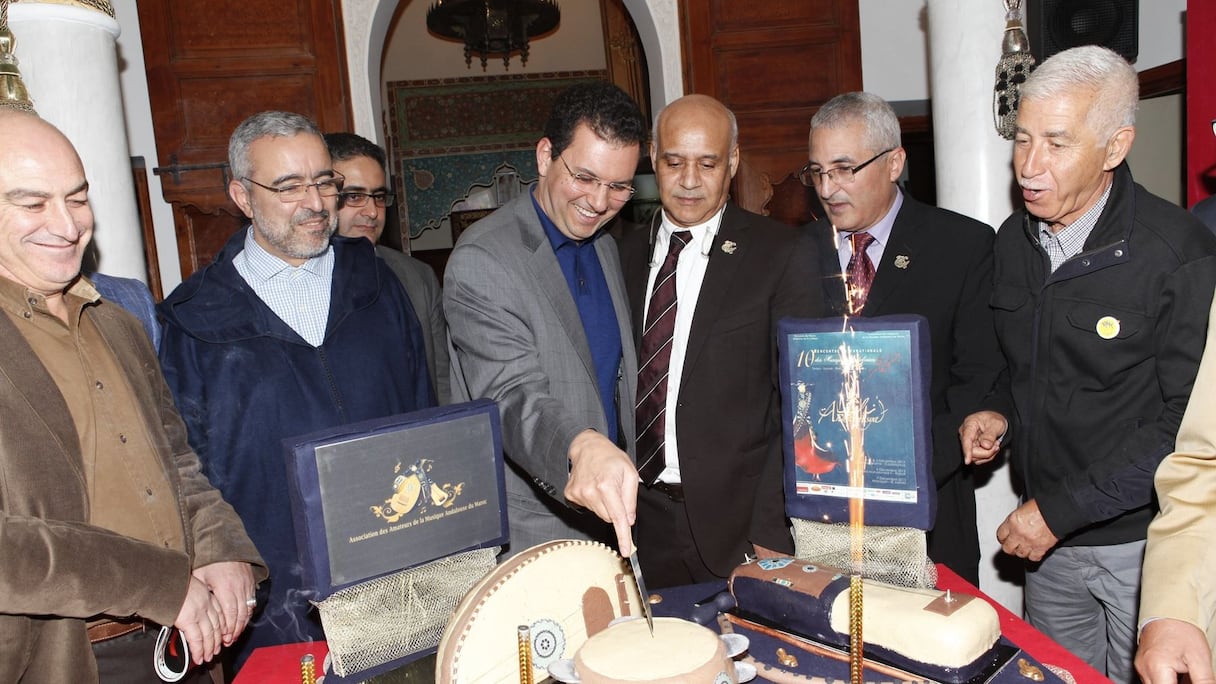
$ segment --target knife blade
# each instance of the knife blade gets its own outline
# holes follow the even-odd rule
[[[646,619],[652,636],[654,631],[654,626],[652,610],[649,600],[649,594],[646,587],[640,567],[637,554],[637,548],[635,544],[629,557],[629,561],[631,566],[638,589],[643,610]]]

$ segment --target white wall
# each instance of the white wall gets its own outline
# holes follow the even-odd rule
[[[862,39],[863,88],[891,100],[913,100],[926,99],[931,95],[928,83],[927,30],[925,11],[927,0],[858,0]],[[1137,70],[1144,70],[1183,58],[1183,16],[1187,0],[1139,0],[1140,37]],[[998,0],[974,0],[994,3]]]

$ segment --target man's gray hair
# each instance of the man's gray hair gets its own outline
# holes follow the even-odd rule
[[[811,120],[811,129],[822,128],[836,129],[848,126],[855,122],[861,122],[864,126],[863,146],[875,153],[901,146],[901,131],[898,118],[889,103],[879,96],[868,92],[856,91],[837,95],[820,107]]]
[[[1028,78],[1021,88],[1021,100],[1047,101],[1070,96],[1079,90],[1095,96],[1087,116],[1087,123],[1104,145],[1119,127],[1134,126],[1139,97],[1139,85],[1137,72],[1124,58],[1108,48],[1090,45],[1073,48],[1059,52],[1045,60]]]
[[[250,177],[252,173],[252,165],[249,159],[248,149],[253,142],[264,137],[288,137],[303,133],[315,135],[322,139],[321,131],[314,122],[307,117],[296,113],[277,111],[263,111],[249,117],[239,124],[231,136],[228,147],[229,165],[234,179]]]

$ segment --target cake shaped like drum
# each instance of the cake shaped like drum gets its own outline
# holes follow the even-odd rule
[[[652,682],[662,684],[732,684],[738,681],[733,661],[727,657],[725,645],[717,634],[699,624],[675,618],[655,618],[653,637],[645,619],[633,619],[617,623],[587,640],[575,655],[575,668],[581,684],[619,684],[633,682]]]
[[[547,667],[554,662],[571,659],[588,638],[608,628],[614,618],[626,615],[642,616],[643,606],[631,571],[619,555],[603,544],[577,540],[558,540],[534,546],[503,562],[470,590],[457,607],[441,639],[437,655],[436,678],[437,684],[482,684],[520,681],[518,627],[528,627],[534,680],[538,681],[548,676]]]

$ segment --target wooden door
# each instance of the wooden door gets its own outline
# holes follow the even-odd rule
[[[862,89],[859,15],[857,0],[799,0],[795,2],[749,2],[742,0],[680,0],[685,92],[713,95],[732,109],[738,120],[740,146],[753,174],[763,174],[771,183],[779,183],[800,169],[806,162],[810,118],[821,104],[839,93]]]
[[[237,124],[251,114],[269,109],[291,111],[310,116],[325,131],[349,130],[350,116],[346,82],[340,0],[214,0],[199,3],[176,0],[139,0],[138,9],[159,162],[156,171],[161,178],[164,199],[172,205],[183,279],[209,262],[245,218],[227,196],[227,141]]]

